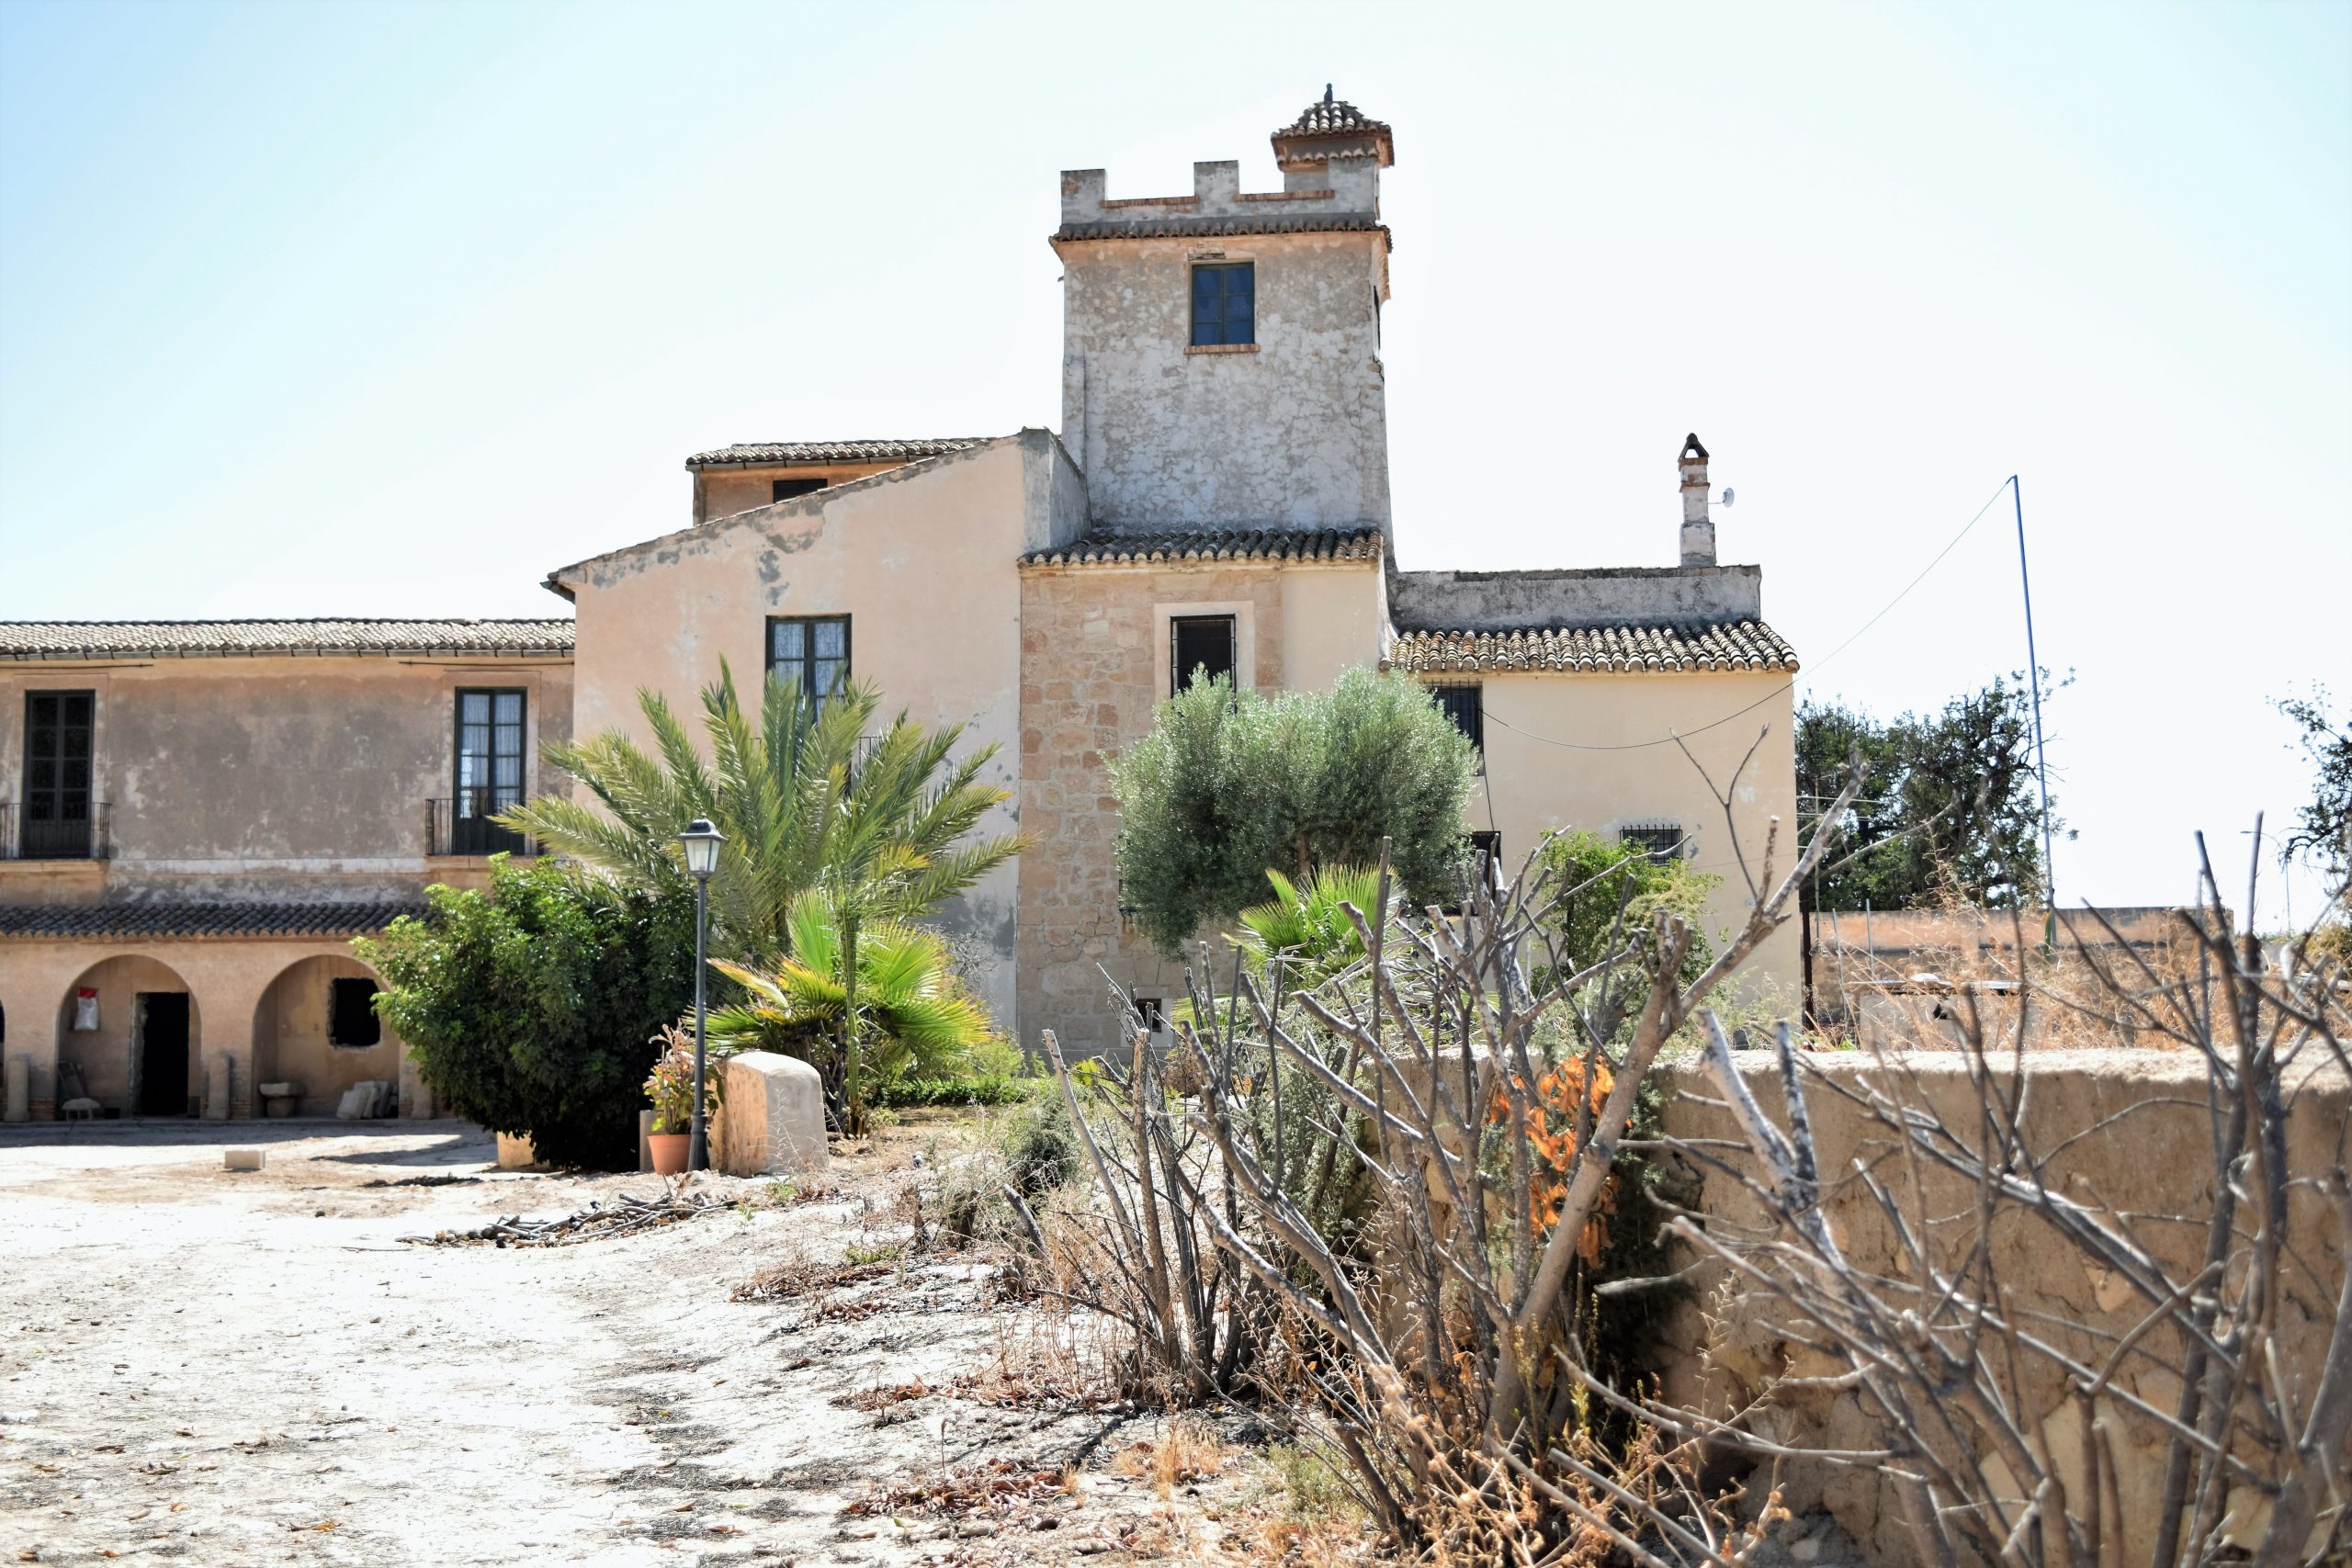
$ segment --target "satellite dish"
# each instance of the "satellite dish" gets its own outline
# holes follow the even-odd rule
[[[1726,487],[1722,493],[1722,504],[1728,507],[1734,503],[1735,492],[1733,489]]]

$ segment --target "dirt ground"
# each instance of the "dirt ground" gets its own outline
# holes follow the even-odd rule
[[[705,1187],[746,1205],[640,1235],[547,1248],[414,1246],[401,1237],[479,1226],[505,1214],[554,1219],[625,1193],[658,1195],[660,1179],[495,1172],[487,1135],[459,1122],[6,1128],[0,1135],[0,1562],[426,1564],[793,1562],[807,1565],[1231,1560],[1297,1551],[1264,1453],[1237,1447],[1216,1475],[1179,1479],[1163,1498],[1136,1444],[1168,1440],[1154,1422],[1056,1393],[1057,1314],[999,1301],[987,1260],[920,1253],[782,1302],[734,1302],[729,1292],[766,1268],[858,1263],[908,1238],[902,1194],[956,1130],[919,1116],[842,1158],[817,1194],[716,1178]],[[921,1477],[990,1465],[986,1485],[942,1504],[904,1489]],[[226,1172],[229,1146],[265,1147],[263,1173]],[[1264,1435],[1239,1416],[1224,1418],[1238,1444]]]

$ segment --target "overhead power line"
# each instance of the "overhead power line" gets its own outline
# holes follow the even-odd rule
[[[1488,720],[1530,739],[1563,749],[1594,751],[1621,751],[1661,746],[1721,727],[1793,689],[1793,676],[1754,701],[1709,723],[1642,741],[1602,744],[1570,741],[1536,734],[1512,724],[1481,706],[1482,715]],[[1808,672],[1816,672],[1866,634],[1934,571],[2011,487],[2015,479],[2005,479],[1993,494],[1939,551],[1905,586],[1826,655],[1808,667]]]

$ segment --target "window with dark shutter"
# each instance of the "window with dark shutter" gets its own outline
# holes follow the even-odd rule
[[[809,701],[820,708],[850,677],[850,616],[776,617],[770,619],[770,671],[780,680],[798,685]]]
[[[1236,617],[1229,615],[1171,617],[1171,694],[1182,691],[1195,680],[1235,679],[1237,667]]]
[[[1254,263],[1196,265],[1192,272],[1192,345],[1198,346],[1254,344]]]
[[[95,693],[90,691],[33,692],[27,694],[23,828],[21,852],[26,858],[86,858],[92,853]]]
[[[524,800],[526,693],[520,689],[459,689],[456,694],[457,726],[455,795],[451,817],[451,852],[461,855],[528,852],[524,836],[492,820],[496,816],[521,805]]]
[[[1502,852],[1502,840],[1498,830],[1473,831],[1470,835],[1475,859],[1474,871],[1480,886],[1495,886],[1500,874],[1499,863]]]
[[[339,977],[331,979],[329,1029],[329,1043],[336,1046],[361,1047],[377,1045],[381,1038],[380,1021],[373,1009],[373,999],[379,987],[374,980],[364,977]]]
[[[822,477],[796,477],[772,480],[771,504],[811,493],[828,487],[829,480]]]
[[[1483,755],[1483,718],[1482,686],[1479,682],[1434,682],[1432,689],[1438,705]]]

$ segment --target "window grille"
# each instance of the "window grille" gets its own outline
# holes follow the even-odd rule
[[[1224,678],[1237,684],[1237,622],[1233,615],[1170,617],[1170,665],[1171,694],[1181,692],[1194,681]]]
[[[1621,843],[1641,849],[1653,863],[1661,863],[1688,857],[1690,851],[1690,840],[1679,824],[1666,822],[1622,827],[1619,835]]]

